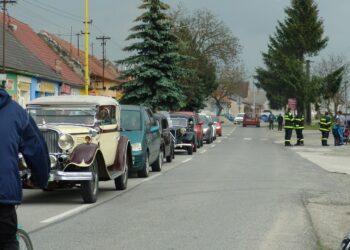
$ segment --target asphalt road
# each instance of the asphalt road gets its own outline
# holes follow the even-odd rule
[[[128,190],[121,192],[113,191],[113,183],[104,183],[98,203],[94,205],[82,205],[79,192],[56,191],[47,193],[36,191],[26,192],[23,205],[18,209],[20,223],[29,231],[36,249],[228,249],[294,249],[321,249],[321,236],[315,225],[309,206],[312,201],[332,202],[335,196],[340,198],[345,187],[350,184],[345,176],[329,174],[315,164],[306,160],[293,151],[275,143],[270,137],[267,128],[243,127],[226,127],[223,136],[211,145],[206,145],[191,157],[185,154],[177,155],[174,163],[164,165],[164,171],[146,179],[130,178]]]

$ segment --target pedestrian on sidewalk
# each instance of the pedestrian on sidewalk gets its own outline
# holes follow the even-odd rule
[[[279,114],[277,118],[278,126],[278,131],[282,131],[283,119],[282,114]]]
[[[342,113],[342,111],[338,111],[335,119],[335,123],[337,128],[339,138],[339,142],[338,144],[339,146],[344,145],[344,128],[346,121],[345,117]]]
[[[321,117],[319,124],[319,129],[321,132],[322,136],[321,138],[322,146],[329,146],[328,142],[329,134],[331,127],[331,119],[328,112],[326,111],[324,115],[324,116]]]
[[[274,122],[275,118],[273,114],[272,113],[271,111],[268,117],[269,127],[270,130],[273,130],[274,126]]]
[[[285,122],[284,126],[285,132],[285,146],[292,146],[291,141],[294,120],[293,114],[291,112],[289,107],[286,112],[284,118]]]
[[[304,117],[301,111],[302,110],[298,110],[296,117],[294,119],[294,128],[296,132],[297,138],[297,144],[296,142],[295,146],[304,146],[304,139],[303,135],[304,123]]]

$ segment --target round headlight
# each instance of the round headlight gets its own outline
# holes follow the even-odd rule
[[[51,169],[56,167],[57,163],[57,159],[54,155],[50,155],[50,165]]]
[[[72,136],[68,134],[62,134],[59,138],[58,143],[59,147],[63,150],[67,150],[71,149],[74,145],[74,140]]]

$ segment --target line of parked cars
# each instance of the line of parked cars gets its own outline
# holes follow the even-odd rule
[[[222,134],[221,123],[217,117],[193,112],[159,112],[154,114],[151,109],[143,105],[121,105],[113,98],[98,96],[53,96],[37,98],[27,105],[27,110],[36,122],[45,140],[49,150],[51,166],[49,183],[45,191],[66,188],[80,188],[82,198],[85,203],[93,203],[97,200],[100,181],[114,180],[116,190],[123,190],[127,188],[129,173],[136,173],[138,177],[149,177],[150,169],[161,172],[164,161],[170,162],[174,159],[176,151],[184,151],[191,155],[203,146],[203,142],[210,143]],[[19,156],[19,162],[20,174],[22,178],[23,188],[30,188],[27,184],[31,174],[23,157]]]

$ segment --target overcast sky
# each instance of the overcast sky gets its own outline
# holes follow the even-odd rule
[[[290,5],[290,0],[163,0],[173,8],[180,4],[190,12],[197,9],[208,9],[228,26],[232,32],[239,40],[243,48],[241,57],[249,75],[254,73],[254,69],[259,66],[263,66],[260,53],[267,51],[268,36],[274,34],[278,20],[283,21],[285,17],[284,9]],[[94,42],[93,51],[95,56],[102,58],[100,41],[95,40],[97,36],[105,35],[112,38],[107,42],[107,58],[112,61],[128,56],[121,49],[130,43],[125,41],[131,27],[136,24],[132,21],[142,13],[138,8],[142,1],[138,0],[89,0],[89,17],[94,21],[91,28],[90,43]],[[71,41],[71,28],[74,34],[83,30],[84,8],[84,0],[17,0],[17,4],[9,6],[9,14],[23,22],[28,24],[36,31],[42,30],[61,35],[61,38]],[[325,34],[330,38],[327,48],[321,52],[319,57],[311,60],[317,62],[321,56],[325,57],[329,55],[344,55],[348,61],[350,57],[350,0],[316,0],[319,10],[319,16],[324,20]],[[73,36],[72,40],[75,46],[77,45],[77,37]],[[83,45],[83,40],[80,38],[80,49]]]

